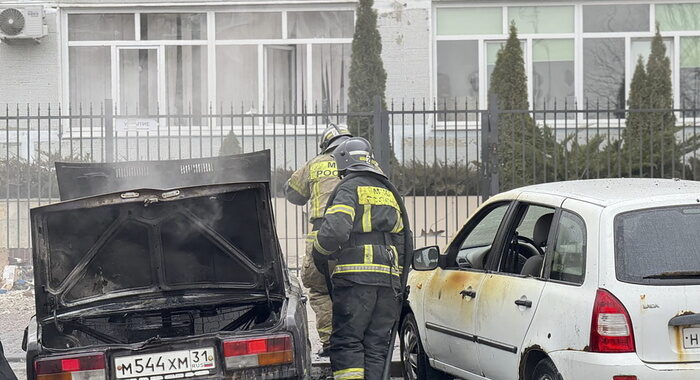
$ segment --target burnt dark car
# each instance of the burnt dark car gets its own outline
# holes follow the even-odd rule
[[[259,168],[269,168],[269,151],[263,153],[202,162],[171,162],[159,173],[173,176],[158,183],[178,182],[192,185],[192,178],[171,178],[190,173],[199,176],[194,182],[208,181],[201,171],[219,172],[217,165],[241,166],[255,174],[238,176],[226,184],[203,185],[160,190],[124,187],[155,180],[147,164],[134,171],[107,165],[112,174],[82,176],[88,183],[96,179],[120,187],[120,192],[90,196],[32,209],[31,214],[35,272],[36,314],[29,326],[26,339],[28,378],[33,379],[142,379],[159,380],[183,378],[208,379],[307,379],[310,375],[310,356],[305,299],[296,278],[289,277],[275,230],[270,195],[269,172]],[[79,188],[81,175],[73,177],[73,188],[61,188],[62,197],[72,198],[64,192],[91,191]],[[100,173],[88,166],[75,173]]]

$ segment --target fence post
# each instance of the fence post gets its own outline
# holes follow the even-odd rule
[[[391,148],[391,143],[389,135],[389,122],[388,111],[383,109],[382,100],[380,96],[375,96],[374,101],[375,105],[373,115],[374,137],[373,148],[375,158],[378,162],[381,168],[389,178],[391,176],[390,164]]]
[[[497,97],[490,93],[488,109],[482,115],[481,130],[482,152],[482,196],[484,200],[498,193],[500,188],[499,171],[498,143],[499,139],[499,112],[497,104]]]
[[[114,122],[113,107],[113,103],[112,99],[105,99],[104,108],[104,124],[105,136],[104,134],[103,139],[105,146],[105,156],[102,160],[109,163],[113,162],[114,154]]]

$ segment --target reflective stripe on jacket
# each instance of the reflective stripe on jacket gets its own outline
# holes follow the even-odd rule
[[[307,162],[304,166],[295,171],[285,185],[284,189],[287,200],[294,204],[302,206],[309,202],[309,222],[313,222],[316,219],[323,217],[328,198],[340,181],[336,167],[336,163],[330,154],[320,154]]]
[[[327,255],[333,254],[338,261],[333,272],[333,277],[343,278],[359,283],[370,285],[396,285],[402,269],[398,263],[402,263],[404,241],[403,236],[404,229],[398,201],[390,191],[372,173],[351,178],[340,184],[332,201],[325,214],[319,230],[314,238],[314,248],[320,253]]]

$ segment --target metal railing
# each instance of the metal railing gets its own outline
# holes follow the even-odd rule
[[[304,235],[307,231],[307,210],[290,204],[283,199],[282,185],[293,171],[317,153],[319,136],[328,121],[355,126],[373,142],[377,157],[404,196],[412,221],[417,245],[446,244],[483,200],[498,191],[527,184],[574,179],[621,177],[676,177],[695,180],[699,178],[697,109],[639,110],[562,107],[553,106],[549,109],[506,111],[472,108],[454,103],[418,101],[390,103],[385,110],[378,100],[373,111],[364,113],[332,112],[301,113],[272,109],[254,113],[243,112],[243,107],[218,107],[201,114],[120,115],[113,113],[111,101],[97,107],[76,107],[67,110],[58,106],[39,105],[7,106],[0,110],[0,249],[7,249],[11,257],[26,257],[31,244],[28,216],[30,208],[59,201],[53,164],[57,161],[103,162],[178,159],[217,156],[221,151],[245,153],[270,148],[272,157],[272,186],[278,234],[290,268],[299,269],[304,248]]]

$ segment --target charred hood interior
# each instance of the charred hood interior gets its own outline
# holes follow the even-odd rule
[[[51,319],[54,314],[73,313],[77,310],[100,307],[118,311],[120,303],[144,301],[144,306],[156,300],[181,300],[192,294],[205,294],[208,304],[212,305],[212,294],[219,294],[225,301],[214,305],[142,314],[125,313],[89,319],[79,323],[89,327],[67,326],[68,330],[79,332],[67,334],[81,341],[100,338],[90,334],[90,330],[109,331],[89,326],[96,324],[112,325],[124,331],[107,332],[120,342],[138,341],[155,336],[177,335],[181,332],[204,332],[229,326],[245,308],[259,309],[250,299],[261,298],[270,306],[272,297],[284,295],[283,265],[273,224],[267,183],[192,187],[172,192],[145,190],[131,192],[132,199],[124,199],[118,194],[93,197],[32,209],[36,290],[37,316],[40,321]],[[57,333],[67,328],[56,325]],[[248,301],[230,305],[236,299]],[[209,327],[211,318],[215,327]]]

